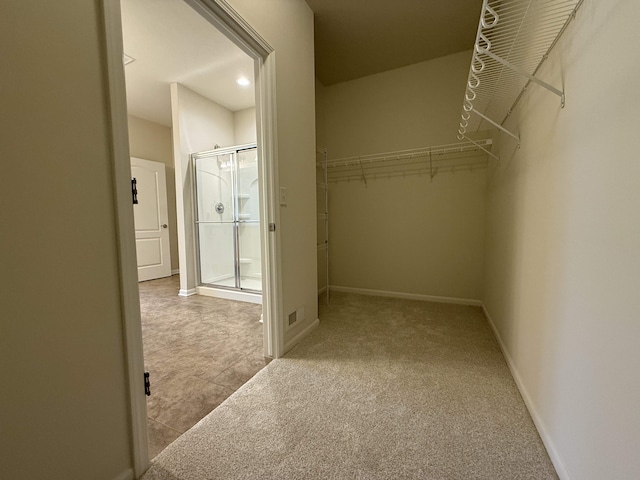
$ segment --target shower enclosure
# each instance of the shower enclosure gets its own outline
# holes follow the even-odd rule
[[[262,291],[260,233],[257,148],[254,144],[212,150],[191,155],[195,179],[195,224],[198,256],[199,284],[203,286],[258,293]]]

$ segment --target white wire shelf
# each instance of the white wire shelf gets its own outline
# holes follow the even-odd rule
[[[487,155],[498,159],[491,151],[493,141],[489,139],[475,141],[471,140],[457,143],[375,154],[333,159],[326,162],[328,173],[327,180],[331,183],[341,181],[362,180],[365,184],[368,178],[404,176],[410,174],[429,174],[432,178],[438,173],[448,170],[482,168],[486,167]]]
[[[518,135],[505,129],[502,125],[531,82],[537,83],[560,97],[560,103],[564,107],[564,92],[561,86],[548,84],[536,76],[541,65],[584,0],[483,0],[483,4],[463,103],[458,139],[468,139],[467,133],[495,127],[520,141]]]

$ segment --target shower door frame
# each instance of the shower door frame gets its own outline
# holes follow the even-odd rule
[[[257,143],[249,143],[193,153],[189,156],[192,164],[193,199],[194,215],[195,220],[194,225],[194,236],[196,240],[196,273],[199,286],[203,286],[232,291],[245,292],[262,295],[262,290],[255,290],[241,287],[241,273],[240,256],[239,233],[239,201],[238,172],[237,153],[247,150],[256,149],[256,155],[258,155]],[[197,157],[201,158],[206,157],[214,158],[223,155],[230,155],[232,158],[231,180],[232,184],[233,209],[234,263],[235,287],[231,287],[213,283],[206,283],[202,281],[201,264],[201,256],[200,233],[198,229],[199,224],[198,191],[197,172],[196,165]],[[261,267],[261,277],[264,269],[262,254],[260,259]],[[257,223],[260,229],[261,224],[260,219]],[[259,191],[258,198],[259,203],[261,196]],[[258,157],[257,166],[261,163]]]

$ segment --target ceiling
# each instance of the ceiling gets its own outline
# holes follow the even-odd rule
[[[254,82],[254,61],[182,0],[121,0],[124,48],[125,53],[136,60],[125,66],[128,110],[129,114],[171,127],[170,84],[176,82],[184,85],[201,95],[232,111],[238,111],[255,105],[253,83],[247,87],[241,87],[236,82],[239,77],[244,77]]]
[[[170,83],[178,82],[233,112],[255,106],[254,86],[242,87],[235,82],[239,77],[254,78],[253,60],[182,0],[121,0],[124,46],[125,53],[136,60],[125,67],[128,109],[130,114],[171,127]],[[315,14],[315,51],[316,74],[321,83],[327,86],[462,51],[472,49],[483,0],[334,0],[305,0]]]
[[[321,83],[326,86],[428,60],[473,48],[482,4],[481,0],[305,0],[315,14],[315,36],[316,74]]]

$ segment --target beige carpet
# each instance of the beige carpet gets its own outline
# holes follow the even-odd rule
[[[482,313],[479,308],[335,293],[330,306],[321,308],[321,326],[284,358],[272,362],[216,409],[162,452],[153,462],[143,480],[267,479],[557,479],[556,474]]]

